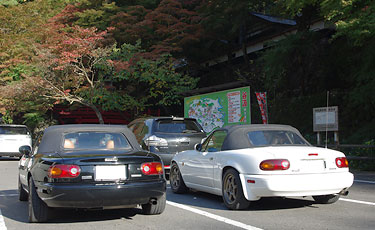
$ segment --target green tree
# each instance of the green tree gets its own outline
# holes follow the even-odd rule
[[[310,110],[313,106],[318,107],[325,103],[325,91],[331,91],[330,103],[338,105],[340,109],[340,131],[343,135],[345,141],[360,142],[374,138],[372,131],[375,127],[375,118],[369,114],[375,114],[375,96],[372,89],[375,85],[375,68],[373,64],[375,60],[375,30],[374,26],[375,18],[375,1],[308,0],[298,1],[292,0],[278,1],[276,9],[281,14],[296,18],[300,30],[295,35],[291,35],[276,44],[271,48],[264,52],[262,59],[268,90],[274,94],[274,101],[270,100],[275,109],[273,118],[279,123],[284,113],[282,103],[289,105],[288,110],[301,113],[299,117],[311,117],[310,112],[302,116],[301,110]],[[319,32],[307,32],[308,26],[302,26],[311,23],[311,19],[325,20],[326,24],[331,26],[331,30],[326,30]],[[303,105],[306,101],[311,101],[310,109]],[[304,130],[311,130],[307,126]]]
[[[0,4],[0,23],[1,27],[0,32],[0,84],[4,85],[8,82],[20,79],[22,75],[31,73],[32,69],[29,65],[32,58],[35,54],[33,51],[33,44],[41,38],[40,28],[46,23],[48,19],[64,7],[66,1],[45,1],[37,0],[18,5],[5,7]]]
[[[176,71],[174,59],[169,55],[161,55],[156,61],[141,57],[144,50],[141,49],[140,41],[136,45],[124,44],[111,55],[111,60],[115,73],[113,76],[114,85],[116,88],[114,95],[123,95],[117,97],[119,101],[125,109],[131,110],[135,108],[135,115],[141,114],[145,109],[160,106],[164,108],[168,114],[168,107],[181,104],[182,97],[181,93],[192,89],[196,86],[197,80],[189,76]]]
[[[107,31],[98,32],[96,28],[82,28],[78,26],[69,27],[63,24],[51,22],[48,26],[46,32],[48,36],[40,47],[38,57],[40,61],[38,65],[39,74],[37,83],[41,85],[45,90],[43,96],[58,101],[66,101],[71,104],[78,103],[89,107],[95,111],[100,123],[104,122],[97,103],[98,98],[102,96],[106,80],[106,76],[100,73],[100,66],[106,65],[106,60],[113,48],[109,47],[102,47],[101,43],[104,39]]]
[[[165,54],[170,53],[176,58],[184,57],[183,52],[191,48],[193,44],[197,43],[202,35],[202,29],[200,25],[200,18],[196,12],[186,9],[183,4],[176,0],[162,0],[155,9],[148,9],[142,5],[136,5],[128,6],[124,11],[120,12],[112,18],[112,25],[115,29],[113,35],[119,44],[126,43],[130,43],[134,45],[140,38],[144,52],[148,52],[150,58],[156,59],[161,54]]]
[[[41,29],[50,17],[54,15],[62,9],[68,1],[62,0],[49,0],[45,1],[39,0],[33,1],[17,1],[24,4],[14,4],[12,5],[0,4],[0,88],[0,112],[14,119],[7,119],[19,123],[24,121],[23,116],[38,111],[40,117],[46,117],[46,112],[50,107],[32,93],[28,84],[24,84],[24,80],[32,75],[35,69],[34,60],[35,53],[34,46],[35,42],[39,41],[44,37]],[[17,95],[23,95],[19,98]]]

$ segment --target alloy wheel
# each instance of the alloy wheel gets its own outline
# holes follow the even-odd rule
[[[230,204],[234,203],[236,200],[236,196],[238,187],[236,183],[235,178],[232,174],[228,174],[225,178],[224,183],[224,194],[227,201]]]
[[[177,188],[180,186],[180,180],[179,171],[178,167],[172,167],[170,175],[170,179],[171,185],[172,187]]]

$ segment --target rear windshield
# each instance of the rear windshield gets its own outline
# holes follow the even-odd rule
[[[155,131],[157,132],[170,133],[189,133],[202,132],[202,128],[195,121],[191,120],[158,120],[156,126]]]
[[[101,149],[106,149],[110,150],[117,149],[131,149],[131,146],[128,141],[123,134],[119,133],[97,132],[77,132],[73,133],[68,133],[64,135],[63,142],[63,148],[67,150],[94,149],[92,150]]]
[[[252,131],[247,134],[251,144],[254,146],[267,146],[272,145],[270,146],[279,145],[277,146],[284,145],[308,145],[310,144],[303,139],[296,133],[290,131],[268,130],[264,130],[262,131]]]
[[[29,133],[27,128],[25,127],[0,127],[0,134],[4,134],[21,135],[28,135]]]

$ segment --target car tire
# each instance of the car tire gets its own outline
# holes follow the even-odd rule
[[[48,220],[49,208],[39,197],[36,190],[36,189],[33,181],[31,177],[29,180],[29,198],[28,196],[29,204],[28,206],[29,210],[28,219],[30,223],[46,222]]]
[[[313,200],[314,199],[316,203],[325,204],[330,204],[334,203],[339,200],[340,196],[341,195],[335,194],[331,194],[329,195],[313,196]]]
[[[144,204],[142,205],[142,209],[144,214],[147,215],[155,215],[160,214],[165,210],[166,202],[166,193],[164,193],[162,197],[161,197],[157,200],[156,204],[150,204],[152,203]]]
[[[251,202],[247,200],[244,195],[241,183],[239,176],[239,174],[236,170],[232,169],[227,169],[229,170],[226,170],[223,177],[222,188],[222,194],[224,203],[228,209],[235,210],[240,210],[248,208]]]
[[[184,193],[188,191],[188,189],[184,182],[182,177],[178,166],[177,163],[173,162],[171,167],[170,172],[169,178],[172,191],[179,194]]]
[[[19,200],[22,201],[27,201],[28,199],[28,194],[24,188],[23,187],[20,181],[20,177],[18,180],[18,186]]]

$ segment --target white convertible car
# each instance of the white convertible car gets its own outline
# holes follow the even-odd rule
[[[219,129],[215,131],[204,140],[202,144],[197,144],[195,150],[184,151],[176,154],[172,161],[170,176],[170,182],[173,192],[178,193],[186,192],[189,188],[222,196],[225,204],[230,209],[244,209],[248,207],[251,201],[256,201],[263,197],[310,196],[318,203],[335,203],[341,195],[348,195],[348,189],[353,183],[353,174],[349,172],[348,161],[342,152],[328,149],[315,147],[308,143],[295,128],[285,125],[238,125]]]

